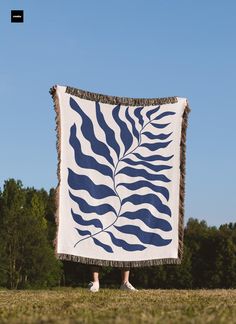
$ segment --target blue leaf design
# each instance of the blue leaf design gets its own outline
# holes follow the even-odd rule
[[[144,122],[143,117],[141,113],[141,112],[143,108],[144,107],[136,107],[138,108],[134,108],[134,114],[138,119],[141,126],[143,126]]]
[[[139,177],[139,176],[144,178],[148,180],[157,180],[165,182],[169,182],[172,181],[165,176],[166,175],[161,175],[151,174],[146,171],[147,170],[140,169],[136,169],[129,167],[125,167],[116,174],[125,174],[131,177]]]
[[[158,107],[156,107],[148,111],[146,115],[150,121],[151,115],[152,115],[157,112],[159,111],[160,107],[159,105]]]
[[[166,199],[168,202],[169,198],[169,192],[167,188],[160,186],[155,185],[150,182],[142,180],[143,181],[139,181],[132,183],[120,183],[115,187],[121,186],[121,185],[129,189],[130,190],[136,190],[144,187],[148,187],[152,189],[153,191],[161,193]]]
[[[73,201],[77,203],[81,211],[85,213],[90,213],[94,212],[98,215],[103,215],[109,212],[117,216],[115,221],[113,216],[110,224],[104,228],[102,222],[98,219],[86,220],[82,216],[71,211],[72,216],[75,222],[82,227],[91,225],[99,229],[96,233],[91,234],[91,231],[76,229],[80,235],[85,237],[77,242],[74,246],[76,246],[79,242],[90,238],[98,246],[109,253],[113,253],[112,244],[127,251],[142,251],[147,247],[141,244],[131,244],[113,234],[108,228],[114,227],[122,233],[134,235],[143,243],[158,246],[163,246],[168,244],[173,240],[168,240],[164,239],[158,234],[141,230],[138,226],[128,225],[118,227],[115,223],[119,217],[128,218],[132,224],[132,220],[140,220],[150,229],[159,229],[166,232],[172,230],[171,224],[165,220],[154,216],[148,209],[142,208],[135,212],[127,211],[120,215],[123,205],[127,202],[137,205],[146,203],[152,205],[158,212],[171,216],[171,211],[155,193],[160,193],[168,202],[169,198],[169,192],[167,188],[153,184],[151,181],[171,182],[165,175],[157,173],[171,168],[173,166],[153,164],[148,162],[155,161],[168,161],[175,155],[169,156],[156,155],[146,156],[133,152],[140,147],[145,147],[152,151],[167,147],[172,141],[166,142],[159,142],[170,137],[172,133],[166,134],[154,134],[149,131],[143,132],[145,126],[150,124],[156,128],[161,129],[166,127],[171,124],[161,124],[152,122],[176,113],[170,111],[162,113],[152,119],[152,116],[159,111],[160,106],[150,109],[145,115],[150,121],[144,125],[143,107],[138,107],[134,109],[134,120],[130,114],[130,107],[127,107],[124,112],[126,120],[125,122],[120,116],[120,105],[113,108],[112,115],[120,130],[120,138],[123,143],[125,149],[124,156],[120,157],[120,146],[116,139],[116,135],[114,131],[107,123],[101,110],[99,102],[96,102],[96,114],[97,122],[103,131],[106,139],[106,143],[99,141],[96,134],[92,121],[72,97],[70,101],[71,108],[79,114],[82,122],[81,129],[82,134],[90,143],[94,156],[85,155],[82,151],[81,144],[76,136],[76,125],[74,124],[70,130],[70,144],[74,150],[76,163],[82,168],[93,169],[112,179],[115,189],[103,184],[97,184],[90,179],[89,175],[81,175],[68,168],[68,183],[71,188],[75,190],[85,190],[89,192],[90,196],[98,200],[108,197],[116,196],[120,201],[120,207],[117,213],[111,204],[102,203],[98,201],[96,206],[90,205],[85,199],[75,196],[69,189],[69,195]],[[133,194],[121,200],[121,198],[116,190],[117,186],[123,186],[130,190],[131,192],[144,187],[150,188],[154,193],[145,195]],[[122,182],[115,186],[116,183],[115,178],[117,174],[125,174],[129,177],[141,177],[145,179],[131,183]],[[111,246],[100,241],[95,236],[104,231],[109,234]],[[110,165],[105,165],[98,162],[95,155],[99,155],[103,157],[108,161]],[[114,162],[110,153],[111,148],[115,151],[118,160],[114,170]],[[131,166],[124,167],[116,174],[119,162],[127,163]],[[153,143],[141,143],[144,137],[140,135],[144,135],[148,138],[156,141]],[[135,139],[138,140],[138,144],[130,153],[126,153],[133,144]],[[144,169],[134,169],[136,165],[144,166],[155,173],[151,173]],[[134,161],[126,156],[133,153],[140,161]],[[136,129],[141,124],[141,130]]]
[[[82,212],[89,213],[95,212],[97,214],[102,215],[108,212],[113,212],[116,216],[117,214],[114,208],[109,204],[103,204],[95,206],[92,206],[88,204],[85,200],[79,197],[75,196],[69,191],[69,194],[72,200],[76,202],[79,206]]]
[[[118,239],[113,235],[114,234],[108,231],[104,231],[109,234],[114,245],[115,245],[122,248],[127,251],[141,251],[145,249],[146,249],[146,247],[142,245],[138,244],[130,244],[126,242],[127,241],[120,239]]]
[[[129,110],[127,109],[126,108],[125,115],[127,119],[131,124],[132,126],[132,130],[133,134],[138,141],[139,141],[139,133],[137,129],[136,128],[134,120],[133,120],[129,114]]]
[[[144,143],[139,146],[145,147],[152,151],[153,151],[163,148],[167,147],[172,141],[171,139],[171,141],[158,143]]]
[[[120,215],[120,217],[124,217],[130,219],[138,219],[142,221],[150,228],[156,229],[154,228],[156,228],[160,229],[164,231],[170,231],[173,229],[172,228],[169,222],[163,219],[159,218],[156,217],[151,214],[149,210],[145,209],[141,209],[134,212],[130,212],[128,211]]]
[[[112,114],[114,119],[118,125],[120,129],[120,136],[123,143],[125,147],[125,152],[123,153],[126,153],[131,146],[133,142],[133,137],[129,130],[126,123],[121,119],[120,119],[119,115],[120,105],[118,105],[113,109]],[[128,109],[127,107],[126,112]]]
[[[97,239],[93,237],[92,238],[95,244],[103,248],[106,252],[113,253],[113,252],[112,248],[108,245],[103,243]]]
[[[167,215],[171,216],[171,211],[169,207],[167,205],[163,204],[159,197],[153,194],[140,195],[138,194],[134,194],[130,196],[125,198],[122,200],[122,204],[129,202],[133,203],[135,205],[146,203],[153,205],[154,207],[157,211]]]
[[[131,153],[133,154],[138,158],[145,161],[157,161],[159,160],[164,161],[168,161],[175,155],[173,155],[166,157],[165,157],[161,155],[144,156],[140,155],[142,154],[136,153]]]
[[[170,126],[170,123],[162,124],[151,123],[151,125],[155,127],[156,128],[161,129],[167,127],[169,124]]]
[[[93,152],[97,154],[98,155],[105,157],[105,158],[108,162],[114,166],[114,163],[107,145],[102,142],[98,140],[94,132],[94,129],[93,124],[89,117],[85,114],[76,101],[71,97],[70,98],[70,105],[72,109],[78,113],[81,117],[82,121],[81,130],[83,134],[84,137],[90,142]]]
[[[172,240],[170,239],[164,239],[159,235],[155,233],[150,233],[142,230],[137,226],[130,225],[118,226],[115,225],[115,228],[119,231],[123,233],[135,235],[140,241],[141,242],[145,244],[148,244],[156,246],[164,246],[170,244]]]
[[[149,132],[147,131],[145,132],[143,132],[142,135],[146,135],[149,139],[157,139],[164,140],[168,138],[173,132],[172,132],[168,134],[161,134],[157,135]]]
[[[154,120],[159,120],[166,116],[177,114],[175,112],[167,111],[165,112],[164,112],[153,119]]]
[[[113,180],[113,173],[110,167],[103,165],[96,161],[97,160],[92,157],[84,154],[83,153],[81,149],[81,145],[79,141],[76,136],[76,126],[77,125],[73,124],[70,129],[70,137],[69,141],[74,150],[76,163],[80,166],[84,168],[97,170],[98,171],[104,175],[111,177]]]
[[[109,187],[105,185],[98,185],[94,184],[92,180],[87,176],[85,175],[81,175],[77,174],[69,168],[68,169],[69,173],[68,174],[68,183],[71,188],[76,190],[83,189],[88,191],[93,198],[99,199],[111,196],[116,196],[116,193]]]
[[[171,169],[172,167],[173,166],[163,165],[154,165],[148,162],[142,161],[133,161],[132,159],[126,158],[122,160],[122,161],[127,163],[131,165],[141,165],[145,166],[150,169],[156,172],[163,171],[161,170]]]
[[[98,102],[96,102],[96,114],[98,122],[101,127],[104,131],[105,132],[106,140],[109,146],[113,148],[116,153],[118,158],[119,158],[120,152],[120,148],[116,140],[115,134],[113,130],[108,126],[101,111],[100,106]]]
[[[74,221],[80,225],[84,226],[89,225],[87,226],[92,225],[96,227],[97,228],[101,228],[102,230],[103,226],[101,222],[99,221],[101,220],[96,219],[88,220],[84,220],[81,215],[74,213],[72,209],[71,208],[71,213],[74,220]]]
[[[91,232],[87,230],[81,230],[77,228],[76,229],[81,236],[90,235],[91,235]]]

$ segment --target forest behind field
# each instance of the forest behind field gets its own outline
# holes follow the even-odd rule
[[[51,188],[48,193],[45,189],[37,190],[33,187],[24,187],[21,180],[10,179],[6,180],[0,193],[0,287],[12,289],[31,289],[48,288],[60,286],[85,287],[90,279],[89,266],[73,262],[57,260],[54,253],[53,241],[56,233],[55,214],[55,189]],[[223,224],[219,227],[208,226],[205,220],[189,218],[184,230],[184,257],[181,265],[162,265],[153,267],[137,268],[131,271],[131,276],[130,280],[135,286],[147,289],[154,288],[168,289],[231,288],[236,288],[236,223]],[[101,286],[114,288],[120,284],[120,270],[116,268],[104,267],[101,271]]]

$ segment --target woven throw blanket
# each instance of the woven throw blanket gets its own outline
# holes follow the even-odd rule
[[[147,99],[116,97],[93,93],[70,87],[56,85],[50,89],[56,113],[57,148],[58,156],[58,184],[56,190],[56,212],[57,234],[54,242],[56,255],[60,259],[104,266],[137,267],[169,263],[181,263],[183,251],[183,241],[185,181],[185,154],[187,119],[190,109],[186,98],[174,97]]]

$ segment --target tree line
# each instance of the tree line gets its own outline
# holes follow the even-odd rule
[[[3,188],[0,192],[0,287],[5,287],[10,289],[45,288],[60,286],[85,287],[90,279],[90,267],[86,265],[73,262],[57,260],[54,253],[53,241],[56,235],[55,212],[55,189],[51,188],[49,192],[43,189],[37,190],[33,187],[24,188],[21,180],[9,179],[4,182]],[[132,269],[130,279],[138,288],[184,288],[188,289],[207,288],[236,288],[236,223],[224,224],[218,227],[207,225],[206,221],[190,218],[187,223],[184,230],[184,255],[181,265],[162,265],[150,267],[136,268]],[[118,287],[120,283],[120,270],[116,268],[104,267],[100,273],[102,287]]]

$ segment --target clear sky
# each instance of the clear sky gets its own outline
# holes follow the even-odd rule
[[[176,96],[188,98],[191,110],[187,132],[185,223],[189,217],[205,219],[210,226],[236,221],[236,33],[236,1],[202,0],[195,1],[185,0],[98,0],[69,0],[14,1],[0,0],[0,94],[1,98],[0,157],[0,188],[6,179],[13,178],[22,180],[24,186],[33,186],[38,189],[43,188],[47,190],[57,185],[56,169],[57,165],[55,115],[49,89],[53,84],[68,85],[90,91],[112,95],[134,97],[155,97]],[[10,24],[10,9],[24,9],[25,19],[24,24]]]

